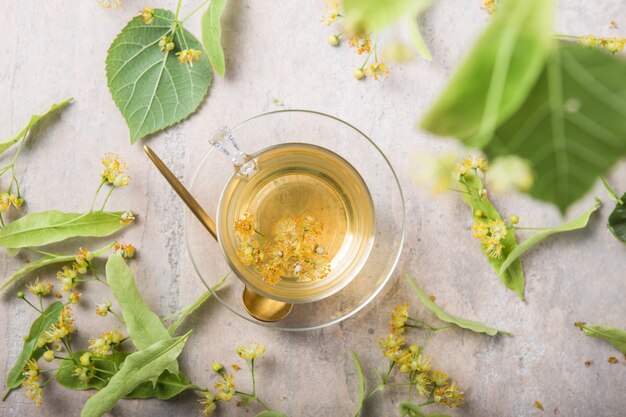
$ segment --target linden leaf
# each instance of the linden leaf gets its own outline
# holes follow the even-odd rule
[[[220,76],[224,76],[225,72],[225,61],[223,49],[221,45],[221,23],[220,21],[222,13],[226,4],[226,0],[211,0],[208,8],[202,16],[202,37],[204,46],[208,56],[209,60],[213,67]]]
[[[210,65],[206,54],[200,55],[199,61],[192,66],[179,63],[175,54],[185,49],[203,50],[201,44],[191,33],[182,28],[178,29],[174,37],[175,49],[168,52],[162,52],[159,43],[161,36],[171,35],[173,12],[161,9],[154,9],[154,23],[144,24],[140,16],[133,18],[121,32],[110,46],[106,60],[106,70],[109,89],[113,99],[125,119],[130,130],[131,144],[148,135],[180,122],[196,111],[206,95],[212,79]]]
[[[354,414],[354,417],[358,416],[363,406],[365,399],[365,383],[362,366],[356,352],[353,351],[352,354],[355,365],[357,376],[358,385],[359,391],[359,397],[357,403],[357,407]]]
[[[13,136],[6,139],[0,141],[0,154],[1,154],[12,146],[26,136],[32,127],[37,124],[40,120],[56,110],[63,107],[71,101],[72,101],[72,97],[61,102],[53,104],[45,113],[31,116],[29,121],[24,128],[17,133]]]
[[[413,403],[409,401],[405,401],[399,404],[399,408],[401,415],[405,416],[414,417],[452,417],[446,414],[425,414],[421,411],[421,407],[417,404]]]
[[[540,75],[553,44],[551,29],[553,1],[547,0],[504,1],[497,13],[491,18],[491,22],[463,63],[455,73],[444,92],[428,112],[421,123],[423,128],[441,136],[453,136],[471,146],[482,147],[490,141],[496,128],[518,110],[535,84]]]
[[[15,248],[36,247],[58,242],[75,237],[103,237],[109,235],[127,226],[119,220],[123,212],[107,212],[101,211],[85,213],[65,213],[54,210],[26,215],[0,229],[0,247],[9,248]]]
[[[364,26],[365,32],[370,32],[384,27],[394,22],[403,16],[407,15],[416,16],[420,10],[423,10],[431,4],[433,0],[342,0],[346,15],[355,19]]]
[[[32,324],[28,335],[24,341],[24,345],[17,359],[15,364],[7,376],[7,391],[4,395],[3,400],[7,397],[11,390],[19,387],[25,378],[22,372],[28,359],[39,359],[43,353],[45,349],[38,347],[38,342],[43,333],[49,329],[51,325],[59,321],[60,314],[63,308],[63,302],[57,301],[48,306]]]
[[[599,50],[584,47],[574,44],[563,43],[552,55],[538,81],[519,110],[498,128],[493,139],[484,151],[490,156],[514,154],[528,160],[537,175],[535,182],[529,192],[533,197],[556,204],[562,212],[591,188],[598,177],[602,175],[626,153],[626,91],[622,80],[626,78],[626,62]]]
[[[625,243],[626,243],[626,194],[625,192],[621,198],[620,197],[621,204],[618,202],[609,217],[608,222],[608,226],[609,228],[616,238]]]
[[[626,355],[626,331],[607,326],[599,325],[589,325],[583,322],[578,322],[574,324],[581,329],[587,336],[595,337],[603,340],[607,342],[624,354]]]
[[[126,357],[123,367],[113,376],[105,387],[86,402],[81,412],[81,417],[99,417],[112,409],[118,401],[135,390],[141,384],[157,378],[164,372],[168,365],[175,361],[182,351],[191,331],[183,336],[171,339],[159,341],[146,349],[135,352]]]
[[[122,310],[122,314],[130,337],[133,343],[138,350],[146,349],[159,341],[171,339],[170,335],[161,320],[150,308],[143,299],[136,286],[134,277],[132,272],[120,254],[112,253],[109,258],[105,268],[107,280],[112,293]],[[175,360],[167,369],[174,374],[178,374],[178,364]]]
[[[479,322],[463,319],[452,315],[446,312],[442,309],[430,299],[416,283],[416,282],[407,275],[406,279],[416,292],[418,297],[425,307],[437,316],[440,320],[477,333],[484,333],[490,336],[495,336],[499,333],[505,334],[510,336],[511,333],[493,328],[485,325]]]
[[[21,268],[12,274],[0,287],[0,291],[3,290],[16,281],[26,275],[40,268],[59,263],[69,262],[74,260],[76,255],[75,254],[65,255],[57,255],[51,254],[49,255],[45,255],[35,261],[26,264]],[[93,251],[94,256],[98,256],[103,254],[115,244],[114,242],[98,250]]]

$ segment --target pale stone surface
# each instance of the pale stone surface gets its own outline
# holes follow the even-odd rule
[[[227,76],[214,82],[207,101],[193,118],[147,141],[186,182],[207,147],[207,134],[223,124],[231,124],[277,107],[272,100],[279,97],[285,107],[321,110],[348,120],[373,137],[395,166],[405,191],[408,217],[407,242],[397,272],[381,296],[365,311],[339,325],[317,331],[293,334],[263,329],[236,316],[216,302],[211,302],[183,326],[196,329],[181,359],[182,368],[201,386],[210,382],[212,360],[240,364],[233,347],[249,339],[264,342],[269,352],[259,365],[259,391],[268,402],[291,416],[350,416],[357,390],[350,350],[359,351],[371,388],[376,379],[373,369],[385,367],[374,338],[385,333],[388,309],[406,299],[422,316],[429,317],[401,277],[409,272],[450,311],[464,317],[478,319],[514,333],[515,337],[491,338],[454,329],[437,336],[428,348],[435,364],[452,375],[467,392],[467,407],[449,413],[454,416],[534,416],[545,415],[622,417],[626,409],[624,361],[611,366],[606,359],[618,353],[607,344],[584,336],[572,325],[578,319],[625,328],[624,249],[604,227],[611,203],[602,208],[585,231],[550,238],[523,258],[528,282],[525,304],[505,290],[484,259],[470,233],[471,217],[458,196],[434,197],[412,183],[413,153],[454,148],[454,143],[434,139],[414,127],[488,19],[477,0],[463,1],[445,0],[428,12],[422,28],[435,58],[432,63],[417,60],[396,68],[386,82],[356,82],[351,74],[360,61],[347,48],[333,49],[325,43],[330,30],[319,23],[323,2],[230,2],[223,20]],[[85,209],[98,180],[98,158],[106,151],[118,151],[131,165],[132,185],[112,197],[111,208],[132,208],[140,214],[139,221],[123,237],[138,246],[140,254],[133,267],[148,304],[164,315],[192,301],[203,288],[193,271],[184,247],[183,206],[144,156],[141,147],[129,145],[127,129],[107,90],[104,69],[105,52],[112,39],[144,3],[130,0],[118,11],[103,10],[93,1],[30,1],[4,2],[0,23],[4,35],[0,47],[0,138],[18,130],[30,115],[70,95],[77,101],[36,131],[20,159],[18,170],[30,212],[54,208],[69,210]],[[610,19],[626,27],[626,15],[621,0],[586,1],[562,1],[557,27],[560,32],[612,34]],[[3,380],[20,350],[21,338],[33,317],[32,311],[14,298],[17,287],[2,294],[0,371]],[[18,391],[0,405],[0,416],[78,415],[87,393],[62,391],[54,382],[46,390],[46,405],[39,411]],[[199,415],[195,396],[186,394],[172,401],[124,401],[110,414],[140,416]],[[556,209],[519,195],[494,198],[503,212],[519,214],[526,225],[555,225],[563,221]],[[85,302],[79,309],[80,343],[94,333],[86,318],[97,327],[115,326],[114,320],[96,318],[92,305],[103,297],[93,287],[83,289]],[[366,406],[364,416],[393,416],[403,395],[389,390]],[[570,217],[592,205],[594,194],[608,201],[599,185],[570,211]],[[608,177],[618,190],[626,189],[626,168],[623,164]],[[20,266],[22,261],[0,255],[0,271],[4,277]],[[219,411],[221,416],[254,415],[255,410],[228,406]],[[199,35],[199,14],[189,21],[190,30]],[[151,6],[174,8],[175,1],[154,1]],[[198,2],[185,2],[182,14],[193,9]],[[237,378],[245,388],[249,382],[242,370]],[[535,399],[544,403],[545,413],[533,408]],[[588,369],[582,364],[586,359],[594,362]]]

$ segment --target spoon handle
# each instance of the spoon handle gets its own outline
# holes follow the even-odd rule
[[[152,150],[149,146],[144,145],[144,151],[163,176],[195,216],[211,235],[217,241],[216,227],[215,223],[192,195],[164,163]]]

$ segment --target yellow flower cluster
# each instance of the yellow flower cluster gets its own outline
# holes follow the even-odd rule
[[[497,0],[483,0],[483,4],[482,8],[487,11],[487,12],[490,16],[494,14],[496,10],[497,6]]]
[[[73,368],[72,374],[78,378],[82,383],[87,383],[95,376],[96,370],[92,360],[91,361],[92,353],[88,352],[83,353],[79,359],[79,363]]]
[[[206,390],[201,392],[201,397],[199,401],[203,406],[202,410],[203,416],[208,416],[216,410],[217,406],[215,402],[215,396],[210,390]]]
[[[409,376],[411,382],[422,397],[432,397],[435,402],[451,407],[458,407],[462,405],[464,393],[458,389],[457,383],[450,383],[447,375],[440,371],[432,370],[430,359],[417,345],[413,344],[407,347],[407,342],[404,334],[408,317],[408,304],[398,304],[391,313],[390,330],[387,336],[379,341],[383,353],[395,366],[399,366],[401,372]]]
[[[130,177],[126,173],[128,167],[125,162],[121,160],[117,154],[111,153],[106,153],[102,160],[102,164],[104,168],[101,173],[102,181],[117,187],[127,186],[130,181]]]
[[[591,47],[599,47],[604,49],[609,52],[614,53],[622,51],[626,43],[626,38],[620,37],[599,37],[592,34],[587,34],[589,35],[580,36],[578,40],[579,44],[584,46]]]
[[[22,207],[24,200],[20,197],[14,194],[11,194],[7,192],[2,192],[0,195],[0,214],[4,213],[9,209],[11,205],[18,209]]]
[[[61,311],[58,323],[51,325],[49,329],[41,336],[38,342],[38,347],[42,347],[50,343],[55,343],[71,334],[75,331],[74,320],[71,314],[71,307],[67,304]]]
[[[28,291],[37,296],[42,297],[47,295],[53,290],[53,285],[46,281],[41,282],[38,277],[33,283],[27,285]]]
[[[266,351],[264,345],[259,343],[249,343],[249,344],[237,347],[236,351],[238,355],[242,358],[246,360],[254,360],[258,358],[263,355]]]
[[[25,391],[25,396],[34,402],[36,407],[41,407],[43,404],[43,388],[40,382],[40,369],[36,360],[31,358],[26,363],[22,374],[27,378],[22,383],[22,387]]]
[[[123,339],[122,333],[118,330],[103,332],[99,338],[93,337],[89,339],[89,348],[91,352],[98,356],[104,356],[111,355],[115,350],[121,343]]]
[[[172,41],[173,37],[170,37],[162,36],[159,42],[159,45],[162,52],[167,52],[172,51],[175,47],[175,43]]]
[[[96,0],[98,4],[100,4],[102,7],[107,8],[116,9],[122,6],[122,5],[121,1],[117,0]]]
[[[198,62],[202,53],[201,50],[190,49],[186,49],[176,53],[179,63],[188,65],[193,68],[193,62]]]
[[[340,6],[338,0],[327,0],[325,14],[320,21],[328,26],[330,26],[340,15]]]
[[[356,48],[358,54],[360,55],[364,53],[370,53],[371,51],[372,43],[369,35],[363,34],[355,34],[348,40],[348,45],[353,48]]]
[[[221,371],[222,379],[215,384],[215,388],[216,392],[215,397],[219,400],[226,402],[231,401],[235,392],[234,380],[234,376],[230,373]]]
[[[480,240],[485,253],[491,258],[498,259],[502,258],[503,252],[503,247],[502,240],[507,236],[508,230],[504,220],[500,219],[496,220],[490,220],[486,221],[479,218],[472,227],[474,237]]]
[[[310,212],[296,217],[285,217],[278,220],[272,228],[272,235],[273,241],[269,241],[261,234],[256,232],[254,217],[251,213],[246,212],[233,224],[238,243],[238,257],[246,265],[254,265],[267,283],[276,284],[283,277],[292,277],[300,281],[312,281],[326,278],[330,272],[330,263],[325,248],[317,242],[324,226]]]
[[[487,160],[484,156],[480,155],[476,155],[474,156],[470,156],[463,158],[459,164],[457,164],[456,171],[457,177],[461,177],[466,175],[472,171],[470,170],[479,170],[483,172],[486,172],[488,168],[488,164]]]
[[[96,303],[96,307],[95,311],[97,315],[104,317],[106,316],[111,309],[112,305],[111,301],[107,300],[106,300],[102,303]]]
[[[134,257],[136,251],[135,247],[131,244],[116,243],[114,246],[113,250],[124,258],[128,259]]]

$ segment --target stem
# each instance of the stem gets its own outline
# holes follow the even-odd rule
[[[177,23],[182,1],[183,0],[178,0],[176,10],[174,19]]]
[[[564,38],[579,39],[580,37],[580,36],[564,34],[560,33],[554,33],[554,36],[557,37]]]
[[[607,192],[611,199],[612,199],[618,204],[623,206],[624,202],[616,193],[609,184],[605,177],[600,177],[605,188]]]
[[[92,201],[90,212],[92,212],[95,205],[96,200],[99,193],[101,189],[105,183],[105,180],[102,180],[102,181],[98,187]]]
[[[203,2],[190,13],[184,18],[180,21],[181,26],[188,18],[189,18],[210,1],[212,0],[206,0]]]
[[[250,361],[250,365],[252,384],[252,389],[254,397],[256,398],[256,386],[254,370],[254,359],[251,359]]]
[[[116,187],[115,186],[111,186],[111,188],[106,196],[104,201],[101,207],[100,211],[103,211],[107,202],[113,191]]]
[[[434,400],[431,400],[427,401],[418,405],[420,407],[421,407],[435,403],[435,401]]]
[[[24,297],[23,300],[34,309],[40,313],[44,312],[43,311],[38,309],[37,307],[30,302]]]
[[[125,323],[124,319],[117,314],[111,309],[109,309],[109,313],[110,313],[119,320],[123,323]]]
[[[29,247],[27,249],[39,254],[47,256],[56,257],[61,257],[62,255],[53,254],[48,252],[42,251],[35,248]]]

